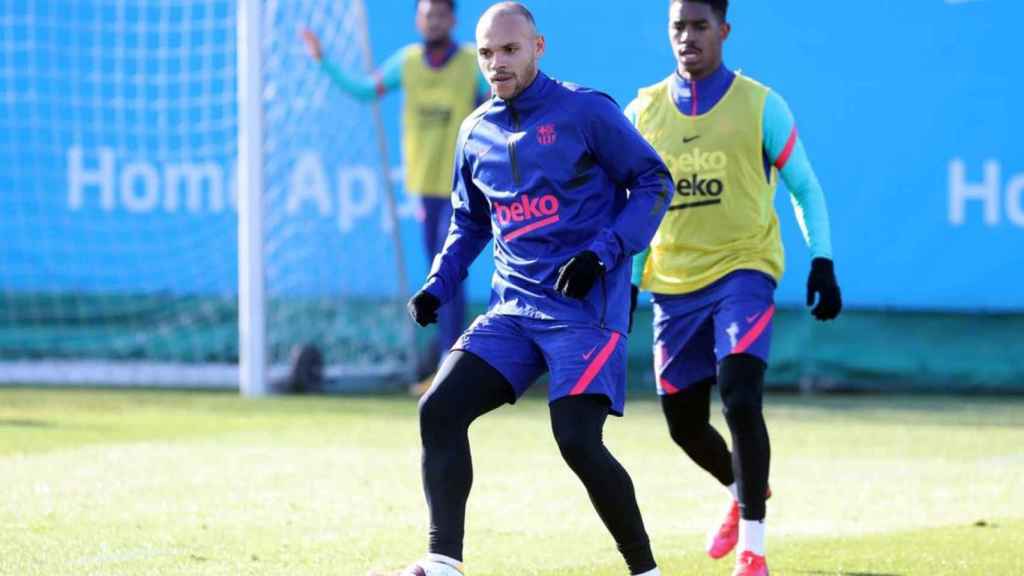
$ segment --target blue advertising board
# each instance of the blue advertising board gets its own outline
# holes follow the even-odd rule
[[[1024,149],[1018,142],[1024,127],[1020,96],[1024,91],[1017,23],[1024,20],[1024,4],[1003,0],[867,0],[857,3],[734,2],[729,15],[733,28],[726,45],[726,63],[772,87],[789,102],[829,203],[836,267],[848,307],[960,310],[1024,310]],[[235,289],[234,112],[234,3],[210,1],[203,10],[143,11],[125,17],[81,2],[63,10],[16,0],[7,16],[0,75],[0,221],[5,236],[0,253],[0,290],[154,290],[229,293]],[[269,204],[270,213],[307,222],[301,235],[283,235],[276,249],[310,252],[313,260],[328,269],[337,251],[351,253],[388,230],[384,185],[374,180],[377,161],[372,133],[364,133],[363,152],[340,163],[337,143],[285,138],[267,153],[279,155],[288,172],[273,172],[283,190]],[[668,75],[675,65],[667,41],[667,3],[537,2],[530,4],[549,46],[541,68],[553,76],[606,91],[625,106],[637,90]],[[343,110],[370,115],[327,84],[296,42],[280,55],[294,79],[276,97],[298,98],[302,86],[316,85],[316,99],[326,112],[305,117],[326,124]],[[369,30],[377,62],[417,38],[409,0],[369,0]],[[777,293],[781,305],[801,305],[809,259],[783,186],[777,198],[787,256],[787,272]],[[427,271],[415,206],[398,185],[400,228],[413,288]],[[128,38],[60,36],[83,21],[108,22],[119,17],[165,31]],[[392,160],[398,160],[400,93],[381,100]],[[459,1],[458,40],[471,41],[476,17],[490,2]],[[491,269],[487,250],[474,267],[469,282],[470,296],[486,301]],[[380,282],[394,273],[378,254],[353,264]],[[154,46],[180,51],[180,57],[155,59],[149,66],[125,56]],[[133,80],[146,76],[195,80],[169,85]],[[325,31],[339,23],[309,20],[303,24]],[[112,247],[86,255],[75,247],[99,245]],[[337,36],[323,47],[329,55],[340,48]],[[174,106],[175,97],[193,103],[199,93],[201,105]],[[296,279],[289,290],[316,291]],[[119,241],[138,243],[132,250],[116,250]],[[156,151],[159,161],[132,151]],[[142,268],[140,258],[165,264]],[[102,79],[129,79],[115,87]]]

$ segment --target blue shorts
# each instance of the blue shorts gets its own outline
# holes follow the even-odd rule
[[[594,394],[606,396],[611,402],[610,413],[621,417],[624,409],[627,360],[627,339],[621,333],[591,325],[568,323],[517,316],[489,313],[478,317],[456,342],[451,350],[463,350],[480,357],[502,374],[513,387],[517,399],[545,372],[550,372],[549,402],[568,396]]]
[[[681,295],[653,294],[654,324],[654,367],[658,393],[671,395],[694,383],[716,375],[718,363],[728,355],[742,353],[754,355],[767,363],[769,354],[776,283],[770,276],[757,271],[741,270],[729,274],[710,285],[697,291]]]

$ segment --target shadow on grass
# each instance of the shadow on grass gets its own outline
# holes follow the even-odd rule
[[[856,572],[835,572],[831,571],[809,570],[810,571],[796,570],[794,574],[802,574],[816,576],[894,576],[903,576],[895,573]]]
[[[780,393],[768,394],[766,402],[774,407],[794,409],[807,409],[845,416],[867,422],[890,419],[895,413],[911,417],[901,421],[904,426],[920,425],[985,428],[1022,427],[1024,423],[1020,410],[1024,408],[1024,397],[998,396],[916,395],[852,394],[817,394],[807,395]]]
[[[842,394],[836,393],[804,394],[775,390],[766,392],[765,403],[771,410],[809,411],[824,417],[839,415],[845,418],[863,422],[892,421],[895,416],[903,426],[938,426],[984,428],[1024,428],[1024,396],[994,396],[873,394]],[[629,397],[632,402],[658,401],[654,394],[637,393]],[[720,400],[713,393],[713,402],[720,407]]]
[[[0,419],[0,428],[10,427],[11,428],[51,428],[55,426],[52,423],[40,420],[20,419]]]

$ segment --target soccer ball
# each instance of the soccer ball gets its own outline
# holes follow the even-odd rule
[[[464,576],[461,571],[447,564],[442,563],[429,560],[420,560],[407,568],[399,572],[387,572],[371,571],[367,576]]]

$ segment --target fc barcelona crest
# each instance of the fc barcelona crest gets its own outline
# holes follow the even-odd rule
[[[537,129],[537,140],[542,145],[552,145],[556,140],[557,136],[554,123],[550,123],[548,124],[540,125]]]

